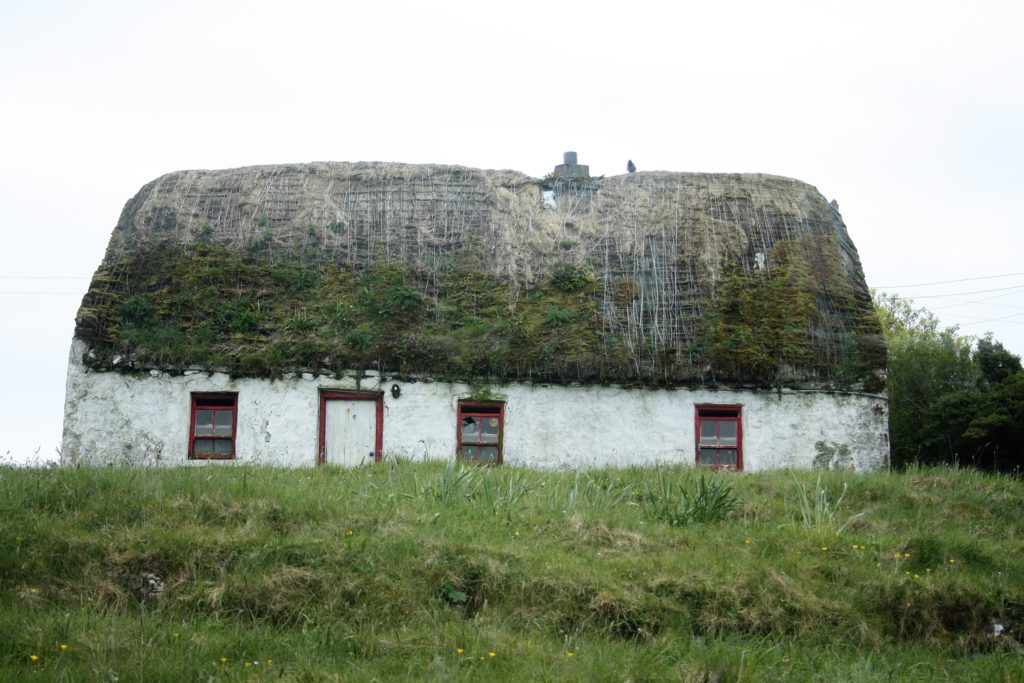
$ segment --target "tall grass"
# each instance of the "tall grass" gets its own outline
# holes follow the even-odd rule
[[[830,497],[828,490],[822,485],[822,475],[819,473],[811,492],[808,492],[804,482],[795,476],[793,478],[796,490],[802,525],[806,529],[838,535],[850,524],[863,515],[863,513],[857,513],[841,521],[841,515],[842,503],[847,491],[847,484],[843,483],[840,493],[834,500]]]
[[[1024,577],[1020,571],[1022,483],[1012,478],[945,469],[873,474],[833,473],[708,474],[684,468],[552,472],[392,461],[359,469],[284,470],[243,468],[0,470],[0,679],[162,681],[195,680],[712,680],[1024,680],[1020,647],[1024,617]],[[163,597],[141,603],[133,585],[147,571],[164,579]]]

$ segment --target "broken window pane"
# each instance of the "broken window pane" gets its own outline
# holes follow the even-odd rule
[[[476,440],[479,433],[479,418],[475,417],[462,417],[462,435],[463,439],[468,439]]]

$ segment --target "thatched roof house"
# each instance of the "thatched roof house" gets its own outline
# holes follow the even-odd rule
[[[146,185],[127,203],[78,315],[69,381],[65,458],[103,459],[81,447],[92,433],[118,442],[118,429],[134,436],[122,457],[176,462],[200,456],[206,447],[229,448],[213,438],[196,447],[196,417],[224,416],[191,400],[188,452],[152,434],[153,447],[141,446],[133,427],[89,428],[71,414],[92,400],[108,408],[113,400],[101,386],[108,376],[138,385],[197,387],[201,377],[224,390],[188,389],[187,394],[225,394],[233,420],[242,419],[243,382],[266,388],[306,382],[320,399],[320,434],[313,453],[279,458],[250,451],[248,458],[286,462],[325,460],[324,425],[330,391],[379,398],[381,416],[411,402],[409,388],[443,387],[450,413],[461,416],[463,404],[495,408],[502,429],[497,450],[466,449],[452,418],[441,452],[409,433],[387,449],[377,434],[374,451],[429,457],[452,455],[511,460],[512,393],[528,392],[536,404],[542,383],[596,394],[601,387],[678,398],[691,420],[691,444],[636,453],[639,461],[699,458],[700,405],[744,406],[748,397],[843,397],[884,418],[884,345],[855,249],[837,209],[806,183],[774,176],[643,172],[593,179],[568,157],[549,178],[449,166],[372,163],[323,163],[170,173]],[[884,419],[867,420],[874,442],[856,462],[865,467],[885,462]],[[624,452],[614,457],[552,456],[549,465],[633,460]],[[243,459],[242,434],[232,422],[230,455]],[[846,439],[814,439],[827,449],[857,449]],[[401,398],[380,393],[394,384]],[[731,452],[722,464],[739,465]]]

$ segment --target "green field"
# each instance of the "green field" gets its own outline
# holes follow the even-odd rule
[[[704,475],[690,467],[549,473],[511,468],[485,469],[397,461],[360,469],[279,470],[224,466],[172,469],[0,469],[0,679],[51,681],[393,680],[972,681],[1024,681],[1024,481],[969,470],[929,469],[900,473],[790,472]],[[141,601],[133,587],[146,571],[163,577],[163,596]]]

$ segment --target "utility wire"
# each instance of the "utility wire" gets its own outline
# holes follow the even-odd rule
[[[0,279],[61,279],[80,280],[91,279],[83,276],[61,276],[53,275],[55,276],[47,275],[0,275]]]
[[[1020,290],[1024,289],[1024,285],[1016,285],[1016,286],[983,290],[978,290],[963,292],[957,292],[938,295],[915,295],[909,298],[915,299],[926,298],[950,298],[960,296],[986,293],[1013,290]]]
[[[1000,278],[1024,275],[1024,272],[1019,272],[1015,273],[1001,274],[994,275],[982,276],[934,282],[910,284],[881,286],[875,288],[877,289],[892,289],[916,287],[955,283],[971,281]]]

